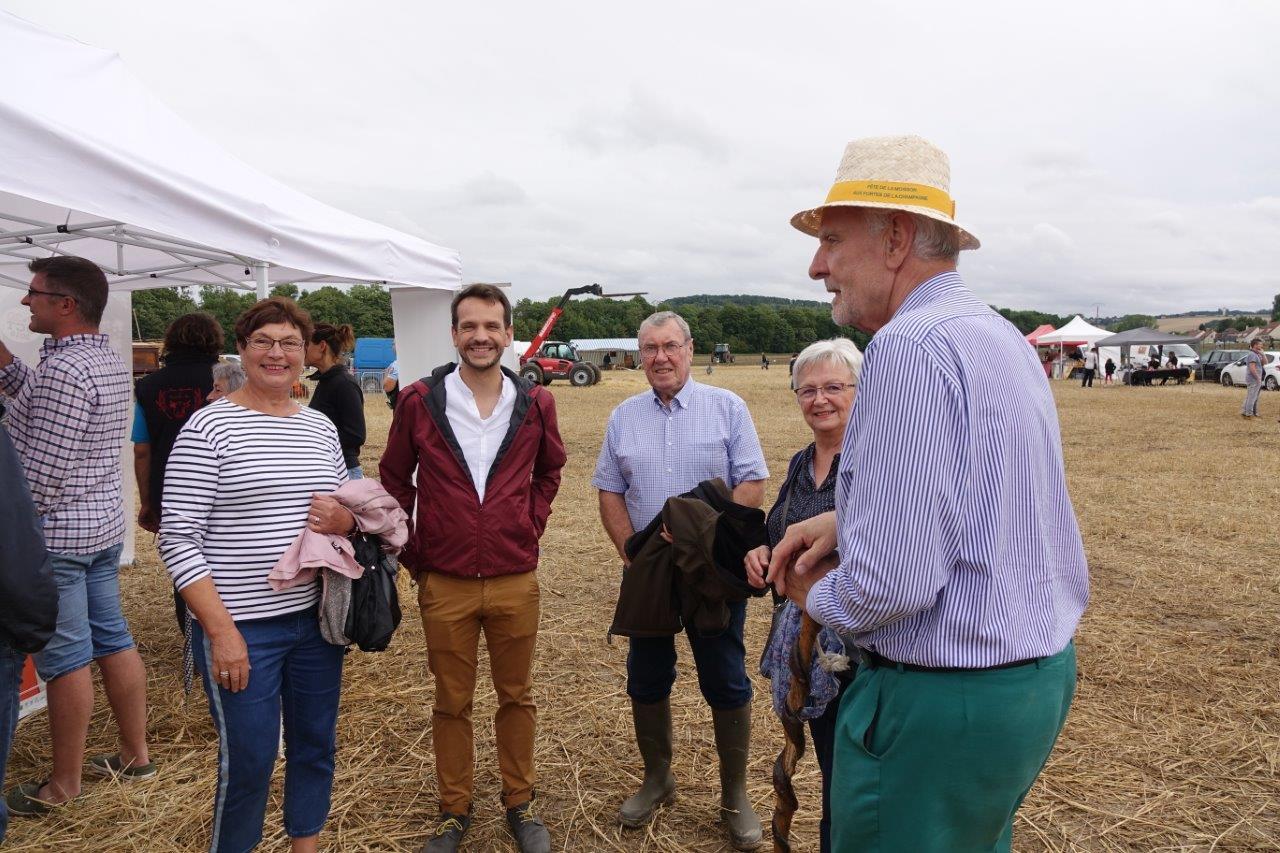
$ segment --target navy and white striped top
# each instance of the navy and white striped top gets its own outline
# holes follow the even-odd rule
[[[279,591],[271,589],[266,575],[306,525],[312,495],[332,492],[348,479],[337,431],[325,414],[306,407],[289,417],[270,416],[235,404],[224,398],[197,411],[180,432],[166,466],[159,548],[177,590],[210,575],[224,605],[236,621],[266,618],[306,609],[319,601],[318,582]]]
[[[817,619],[891,660],[927,666],[977,668],[1057,653],[1069,643],[1088,599],[1088,573],[1077,523],[1067,492],[1056,407],[1040,364],[1018,330],[976,298],[953,271],[921,283],[866,348],[858,395],[843,444],[837,492],[839,566],[811,588],[806,608]]]

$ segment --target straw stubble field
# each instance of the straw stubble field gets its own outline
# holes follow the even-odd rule
[[[1276,568],[1280,395],[1263,395],[1264,420],[1244,421],[1237,416],[1241,392],[1210,386],[1080,389],[1073,383],[1055,383],[1072,497],[1078,512],[1092,573],[1092,601],[1079,633],[1080,680],[1072,715],[1047,768],[1018,816],[1016,850],[1271,850],[1280,845],[1280,576]],[[714,851],[727,849],[715,820],[718,785],[709,711],[699,698],[684,639],[675,696],[677,801],[646,831],[622,833],[613,824],[618,802],[639,782],[625,687],[625,641],[605,642],[617,586],[618,561],[599,525],[590,478],[607,414],[618,401],[645,388],[640,374],[611,373],[595,388],[553,387],[570,457],[542,550],[542,617],[537,658],[539,804],[558,849],[576,851]],[[13,850],[197,850],[207,843],[217,751],[202,692],[183,696],[168,585],[149,534],[139,534],[139,563],[122,575],[126,609],[150,672],[151,734],[162,775],[153,782],[130,785],[89,781],[82,801],[42,821],[14,820],[8,840]],[[412,585],[401,577],[406,618],[389,652],[348,656],[333,809],[322,847],[342,851],[419,849],[436,808],[430,724],[432,690]],[[774,477],[768,502],[788,457],[808,439],[782,371],[735,365],[696,378],[734,389],[749,402]],[[501,810],[491,722],[495,706],[483,650],[476,704],[476,819],[465,849],[479,851],[511,849]],[[770,767],[782,738],[768,706],[767,684],[757,677],[751,794],[762,817],[771,809]],[[47,719],[42,714],[20,726],[10,766],[9,783],[34,778],[47,769]],[[810,756],[797,773],[796,850],[816,850],[818,775]],[[364,469],[374,471],[389,420],[385,405],[371,399]],[[752,605],[747,638],[749,659],[757,657],[768,626],[768,606]],[[109,713],[99,692],[89,752],[111,750]],[[262,850],[282,850],[279,769]]]

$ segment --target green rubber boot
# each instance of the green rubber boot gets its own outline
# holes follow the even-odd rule
[[[746,790],[746,777],[750,743],[751,705],[747,705],[731,710],[713,710],[714,732],[720,768],[721,790],[721,819],[728,829],[731,843],[735,850],[756,850],[763,842],[762,823],[754,812]]]
[[[671,772],[672,748],[672,725],[669,699],[651,704],[632,703],[633,718],[636,740],[644,765],[644,780],[639,790],[623,802],[618,813],[618,820],[624,827],[637,828],[646,825],[652,820],[658,805],[670,804],[675,798],[676,782]]]

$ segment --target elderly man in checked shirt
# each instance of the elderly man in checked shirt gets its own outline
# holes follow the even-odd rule
[[[875,334],[866,349],[858,399],[846,432],[838,475],[836,511],[792,526],[773,553],[766,578],[820,622],[835,629],[861,649],[862,664],[839,709],[832,790],[834,850],[1008,851],[1016,810],[1039,774],[1064,723],[1074,691],[1076,668],[1072,637],[1088,598],[1088,576],[1080,536],[1066,487],[1055,405],[1043,372],[1020,333],[968,289],[956,271],[958,250],[978,248],[978,240],[954,222],[946,154],[919,137],[882,137],[850,142],[826,203],[793,217],[793,226],[820,239],[809,273],[832,293],[834,320]]]
[[[82,772],[134,780],[155,776],[146,741],[146,672],[121,611],[118,572],[125,523],[121,489],[120,453],[131,400],[130,373],[98,328],[107,300],[107,280],[92,261],[68,256],[56,256],[30,262],[33,277],[23,302],[31,311],[30,330],[51,336],[43,344],[38,368],[23,364],[0,342],[0,392],[9,398],[9,431],[20,456],[42,525],[58,589],[58,621],[53,638],[34,658],[38,673],[47,682],[53,765],[48,781],[18,784],[5,799],[11,813],[37,815],[80,795]],[[84,761],[85,744],[94,701],[89,665],[96,660],[119,731],[119,752]]]
[[[602,522],[626,567],[625,542],[633,531],[643,529],[661,510],[667,498],[685,493],[705,480],[719,477],[730,487],[736,503],[759,508],[768,471],[751,417],[742,399],[729,391],[695,382],[691,377],[693,343],[687,322],[676,313],[663,310],[643,320],[638,333],[643,368],[652,390],[624,400],[611,414],[592,483],[598,488]],[[703,696],[712,709],[721,780],[721,814],[736,849],[754,849],[762,840],[762,828],[744,788],[750,733],[751,683],[746,674],[744,641],[745,601],[730,605],[730,628],[716,636],[703,636],[692,626],[686,626]],[[640,827],[651,820],[658,804],[672,800],[676,786],[671,772],[672,736],[669,696],[676,677],[674,637],[632,638],[626,666],[637,743],[645,767],[641,789],[622,804],[618,819],[625,827]]]

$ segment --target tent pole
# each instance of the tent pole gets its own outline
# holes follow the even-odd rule
[[[268,271],[270,266],[269,262],[255,261],[253,267],[258,299],[265,299],[268,295]]]

